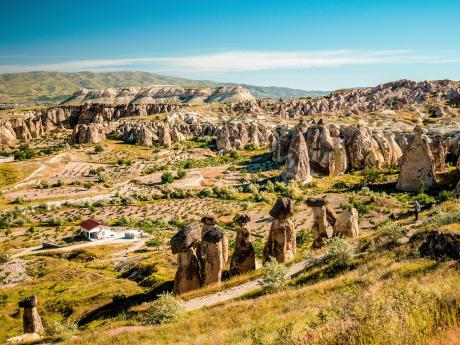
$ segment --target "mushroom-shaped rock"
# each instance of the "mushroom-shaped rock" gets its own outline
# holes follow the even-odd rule
[[[201,285],[201,275],[200,262],[196,251],[199,246],[201,239],[201,232],[198,224],[190,223],[178,232],[172,237],[170,242],[172,251],[173,254],[177,254],[177,261],[178,267],[174,282],[174,292],[179,294],[199,288]]]
[[[234,218],[234,224],[236,225],[237,231],[235,246],[235,250],[232,256],[230,266],[230,275],[242,274],[255,269],[255,252],[253,246],[251,242],[251,235],[247,224],[250,220],[250,217],[247,215],[242,215]]]
[[[282,179],[286,182],[293,180],[298,181],[296,182],[306,183],[311,181],[310,168],[310,164],[309,160],[308,151],[305,140],[304,135],[301,128],[296,128],[293,134],[290,142],[287,156],[285,164],[285,170],[282,175]]]
[[[422,186],[427,190],[436,184],[435,165],[435,161],[431,151],[428,137],[424,133],[420,126],[416,126],[414,130],[414,136],[409,147],[401,159],[401,168],[396,188],[399,190],[410,192],[417,192]]]
[[[224,266],[228,258],[228,241],[226,236],[220,227],[216,225],[217,221],[214,216],[208,216],[202,218],[203,227],[202,232],[202,240],[200,246],[200,254],[202,266],[202,270],[203,286],[205,286],[216,283],[220,283]]]
[[[357,210],[352,207],[346,209],[338,215],[336,223],[334,229],[334,235],[341,235],[352,238],[356,238],[359,234],[360,230],[358,220],[359,222],[358,214]]]
[[[332,237],[334,233],[334,227],[337,221],[337,217],[334,212],[329,206],[327,200],[320,198],[309,198],[306,202],[307,206],[312,207],[313,217],[312,232],[314,237],[313,246],[315,248],[319,248],[322,244],[324,239]]]
[[[296,233],[293,222],[289,218],[293,215],[294,203],[288,198],[278,198],[270,212],[270,214],[274,219],[271,226],[268,239],[263,251],[264,255],[264,262],[270,261],[271,256],[281,263],[292,260],[295,256],[296,250]]]
[[[38,302],[38,298],[35,296],[31,296],[26,298],[19,302],[19,307],[24,308],[23,319],[23,325],[24,333],[32,333],[43,334],[44,330],[42,322],[39,314],[37,308]]]

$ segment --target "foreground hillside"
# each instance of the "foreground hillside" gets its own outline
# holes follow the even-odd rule
[[[54,72],[40,72],[11,73],[0,74],[0,103],[22,103],[45,102],[58,103],[66,99],[77,90],[82,88],[95,89],[129,87],[143,87],[157,85],[200,86],[214,87],[219,86],[237,86],[232,83],[220,83],[209,81],[193,80],[156,74],[147,72],[109,72],[103,73],[81,72],[72,73]],[[277,99],[282,98],[316,97],[328,93],[320,91],[308,91],[279,87],[268,87],[248,85],[244,85],[255,97],[260,98],[268,97]]]

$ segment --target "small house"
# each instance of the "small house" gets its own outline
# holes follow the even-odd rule
[[[110,226],[109,226],[103,222],[90,219],[88,219],[80,224],[81,233],[86,239],[91,240],[97,240],[111,238],[117,238],[116,234],[111,230]]]

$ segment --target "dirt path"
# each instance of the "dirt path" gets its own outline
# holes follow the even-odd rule
[[[190,311],[200,309],[204,307],[211,306],[217,304],[240,297],[251,291],[258,289],[262,280],[261,278],[251,281],[250,281],[234,287],[230,288],[226,290],[205,296],[195,298],[184,302],[184,306],[185,310]],[[301,262],[290,265],[287,272],[286,276],[290,277],[299,272],[303,270],[307,266],[307,261],[301,261]],[[321,258],[323,256],[318,254],[317,258]]]
[[[40,249],[43,247],[32,247],[11,256],[12,258],[16,258],[28,255],[40,253],[59,252],[67,252],[79,249],[96,246],[111,244],[135,244],[133,251],[138,249],[149,239],[134,240],[122,238],[112,238],[110,239],[104,239],[91,242],[86,242],[79,244],[69,246],[60,248],[48,249]],[[137,246],[139,243],[139,247]]]

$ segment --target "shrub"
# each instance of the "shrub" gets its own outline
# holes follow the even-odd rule
[[[311,244],[312,240],[312,237],[309,231],[305,229],[302,229],[301,231],[297,233],[296,240],[297,245],[300,246]]]
[[[287,278],[286,276],[287,272],[287,268],[282,264],[277,262],[275,258],[271,257],[269,262],[266,262],[263,267],[263,277],[261,282],[261,286],[268,292],[274,292],[282,288],[286,284]]]
[[[180,179],[184,178],[187,174],[185,170],[181,169],[180,168],[177,172],[177,177]]]
[[[98,172],[97,174],[97,178],[98,182],[99,182],[103,183],[108,181],[109,180],[109,176],[106,174],[102,172]]]
[[[147,246],[150,247],[159,247],[163,244],[162,243],[159,239],[153,238],[149,240],[146,243]]]
[[[104,148],[100,145],[96,145],[94,149],[95,154],[96,153],[100,153],[104,151]]]
[[[180,314],[183,310],[183,306],[179,301],[175,299],[173,295],[169,293],[165,293],[160,295],[160,297],[152,303],[149,309],[147,310],[145,318],[146,323],[151,324],[160,324],[173,322],[178,319]]]
[[[83,184],[83,186],[85,189],[89,189],[94,185],[92,183],[88,182],[87,182]]]
[[[214,186],[212,190],[214,194],[218,197],[222,199],[230,200],[231,199],[236,199],[238,196],[238,192],[234,187],[230,186]]]
[[[14,201],[13,202],[13,203],[18,204],[23,204],[24,202],[24,198],[20,196],[16,197]]]
[[[53,320],[53,321],[46,323],[46,325],[45,332],[47,336],[51,337],[55,340],[68,340],[71,336],[76,328],[76,325],[72,325]]]
[[[5,253],[0,253],[0,264],[4,264],[5,263],[9,260],[9,256]]]
[[[394,222],[388,222],[386,225],[382,226],[382,231],[387,240],[387,244],[389,245],[393,245],[397,244],[400,239],[404,236],[404,229],[398,224]]]
[[[162,183],[167,184],[173,183],[174,179],[173,175],[169,172],[166,172],[162,174],[161,179]]]
[[[325,240],[326,253],[324,258],[326,262],[330,263],[333,267],[338,268],[343,268],[348,267],[351,263],[353,256],[353,252],[346,239],[342,237],[333,237],[333,238]]]
[[[368,213],[369,211],[369,207],[362,202],[358,200],[356,200],[352,195],[349,199],[349,203],[354,207],[355,207],[360,215],[363,215]]]
[[[253,143],[248,143],[244,145],[244,150],[248,151],[252,151],[257,149],[256,145]]]

